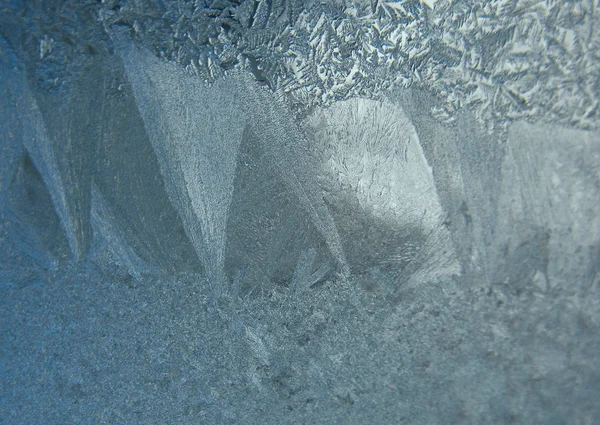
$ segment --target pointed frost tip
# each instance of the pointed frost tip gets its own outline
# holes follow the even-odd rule
[[[421,0],[421,3],[425,5],[430,9],[433,10],[436,2],[438,1],[436,0]]]

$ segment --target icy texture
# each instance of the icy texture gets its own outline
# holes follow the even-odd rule
[[[598,0],[568,2],[491,0],[487,1],[405,1],[351,0],[324,2],[297,0],[205,1],[206,6],[170,1],[150,4],[113,0],[105,3],[100,16],[107,25],[126,25],[158,55],[181,63],[204,79],[213,80],[229,70],[239,67],[249,69],[255,77],[283,96],[289,97],[302,111],[310,106],[358,96],[377,98],[394,86],[416,84],[435,91],[447,103],[433,106],[430,112],[446,121],[452,121],[456,110],[468,104],[491,131],[515,119],[539,119],[587,128],[598,128],[600,67],[597,52],[600,48]]]
[[[0,424],[301,423],[388,424],[507,423],[600,423],[600,213],[600,136],[597,130],[597,2],[306,1],[109,1],[3,2],[0,14]]]
[[[198,256],[203,261],[210,280],[221,280],[224,262],[225,234],[227,215],[232,196],[236,157],[246,123],[235,96],[235,87],[225,81],[206,89],[200,80],[185,74],[178,66],[163,63],[147,53],[143,54],[132,48],[124,49],[122,56],[136,96],[141,114],[160,163],[162,174],[166,182],[170,200],[177,209]]]
[[[344,236],[345,250],[352,267],[362,270],[385,266],[388,273],[404,281],[415,279],[419,281],[428,280],[426,274],[431,272],[438,277],[444,274],[451,275],[459,271],[454,253],[450,247],[450,234],[443,225],[444,215],[438,199],[432,173],[419,143],[418,135],[402,109],[392,103],[358,99],[338,103],[323,110],[319,110],[306,120],[305,128],[312,141],[310,148],[320,163],[319,179],[329,205],[336,218],[337,225]]]

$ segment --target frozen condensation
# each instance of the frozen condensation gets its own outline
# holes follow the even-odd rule
[[[0,1],[0,424],[455,424],[600,424],[600,174],[598,1],[344,0],[175,0]]]

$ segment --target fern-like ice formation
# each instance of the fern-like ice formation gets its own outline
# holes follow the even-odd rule
[[[599,112],[598,81],[600,38],[598,0],[570,2],[538,0],[435,1],[411,0],[388,1],[370,0],[347,0],[331,2],[292,0],[207,1],[202,5],[172,1],[142,9],[134,2],[104,1],[100,15],[106,25],[128,26],[135,37],[151,47],[156,55],[181,63],[203,79],[213,80],[233,69],[246,68],[260,81],[291,101],[302,111],[339,100],[360,97],[378,98],[392,87],[416,85],[430,89],[444,101],[430,111],[442,121],[453,121],[458,110],[468,105],[491,131],[513,120],[522,119],[560,123],[581,128],[597,128]]]

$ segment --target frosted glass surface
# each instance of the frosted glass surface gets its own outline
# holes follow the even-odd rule
[[[26,1],[0,1],[0,424],[600,424],[600,14],[598,1],[338,0],[178,0]]]

